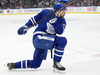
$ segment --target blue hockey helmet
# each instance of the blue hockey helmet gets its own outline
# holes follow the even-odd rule
[[[60,3],[56,3],[53,8],[54,10],[55,11],[59,9],[59,8],[64,7],[61,9],[59,10],[63,11],[61,10],[67,10],[66,7],[67,6],[63,7],[65,5],[64,4]]]

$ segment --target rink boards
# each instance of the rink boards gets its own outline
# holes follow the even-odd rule
[[[43,10],[46,9],[53,9],[51,8],[30,8],[26,9],[0,9],[0,15],[18,15],[31,14],[37,14]],[[96,7],[92,6],[90,7],[67,7],[67,13],[70,14],[100,14],[100,7],[98,6],[94,6]]]
[[[100,12],[67,12],[67,14],[100,14]],[[21,15],[34,14],[39,14],[37,13],[15,13],[13,14],[0,14],[1,15]]]
[[[100,14],[100,12],[66,12],[69,14]]]

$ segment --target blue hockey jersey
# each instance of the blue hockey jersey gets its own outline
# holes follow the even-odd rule
[[[47,18],[43,20],[39,23],[38,24],[37,28],[35,29],[34,33],[38,33],[38,32],[42,34],[42,33],[53,34],[51,35],[56,34],[62,34],[66,26],[66,22],[64,18],[61,18],[57,17],[57,21],[53,24],[52,25],[49,21],[49,18]],[[50,10],[48,9],[44,9],[46,10],[43,10],[39,13],[33,17],[32,16],[30,20],[29,18],[29,20],[25,25],[29,27],[29,26],[33,25],[33,24],[47,16],[47,15]]]

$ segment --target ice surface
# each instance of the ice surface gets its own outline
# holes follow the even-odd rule
[[[60,35],[66,37],[68,41],[63,58],[61,63],[67,68],[66,75],[100,75],[100,14],[66,14],[65,19],[66,17],[67,25],[66,29],[64,33],[64,34]],[[35,28],[32,28],[28,30],[27,34],[19,36],[17,33],[18,28],[22,26],[27,22],[30,17],[35,16],[33,15],[7,15],[5,16],[0,16],[0,75],[42,75],[60,75],[62,74],[54,73],[53,71],[52,64],[52,60],[50,57],[50,53],[48,53],[48,56],[46,61],[44,61],[39,69],[35,69],[17,70],[13,70],[9,71],[5,66],[2,65],[8,62],[14,62],[22,60],[32,59],[34,50],[34,48],[32,44],[32,40],[33,32]]]

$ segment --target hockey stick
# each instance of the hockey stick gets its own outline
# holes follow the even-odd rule
[[[42,19],[38,21],[32,25],[25,29],[24,28],[24,32],[30,28],[36,25],[40,22],[48,17],[47,15],[46,17],[45,17]],[[55,11],[54,10],[55,14],[58,10],[60,10],[65,7],[71,4],[77,0],[72,0],[71,2],[67,4]]]

